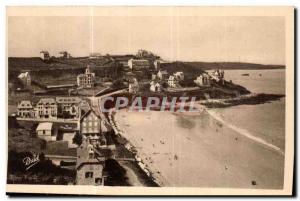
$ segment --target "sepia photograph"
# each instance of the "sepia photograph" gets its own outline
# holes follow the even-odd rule
[[[8,6],[6,10],[6,72],[7,164],[6,193],[35,193],[101,195],[291,195],[293,182],[294,134],[294,7],[101,7],[97,6],[59,7],[20,7]]]

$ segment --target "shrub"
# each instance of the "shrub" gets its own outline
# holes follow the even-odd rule
[[[78,145],[79,147],[82,143],[82,135],[78,133],[76,133],[73,139],[73,143]]]

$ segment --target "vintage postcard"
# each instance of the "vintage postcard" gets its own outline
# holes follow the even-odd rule
[[[86,7],[33,7],[7,7],[7,21],[6,25],[7,55],[7,193],[35,193],[101,195],[292,195],[293,186],[294,126],[294,7]]]

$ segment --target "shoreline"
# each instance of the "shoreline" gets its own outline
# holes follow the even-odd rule
[[[134,139],[128,135],[130,133],[126,133],[125,129],[120,126],[121,123],[118,121],[121,118],[119,113],[123,113],[123,116],[126,109],[124,109],[114,115],[114,122],[117,126],[119,131],[119,134],[123,137],[131,144],[135,145],[137,147],[135,147],[131,145],[132,148],[137,148],[137,157],[138,155],[140,161],[142,161],[150,172],[152,177],[153,177],[155,182],[159,184],[161,186],[174,186],[172,185],[178,186],[175,183],[171,182],[166,178],[162,174],[160,168],[155,165],[155,163],[152,158],[155,153],[153,152],[151,157],[151,152],[145,153],[145,149],[143,152],[143,149],[139,148],[139,143],[142,148],[143,145],[138,142],[137,143],[138,139]],[[258,145],[253,139],[249,139],[251,140],[245,145],[252,147],[252,146],[257,147],[257,146],[265,152],[268,152],[266,153],[264,154],[270,155],[268,154],[270,151],[272,155],[277,155],[276,157],[277,158],[282,158],[280,159],[281,161],[283,156],[284,159],[284,154],[280,154],[280,156],[274,153],[276,152],[269,149],[264,146]],[[191,115],[183,113],[178,113],[174,112],[171,114],[178,116],[183,116],[188,117],[199,116],[199,114],[200,113]],[[246,137],[247,139],[247,136],[241,136],[238,133],[238,137],[235,137],[235,141],[238,138],[242,138]],[[232,135],[236,135],[234,129]],[[279,150],[274,149],[277,153],[281,153],[277,151]],[[176,153],[174,156],[175,160],[177,160],[176,157]],[[226,138],[231,138],[231,134]],[[200,105],[198,106],[202,107],[206,106]],[[128,126],[129,126],[129,122],[128,124],[124,124]],[[201,156],[205,158],[207,157],[203,156]],[[173,160],[172,164],[174,162],[174,158]],[[187,170],[182,170],[185,171],[189,171]],[[152,111],[150,112],[154,112],[156,111]],[[206,150],[204,151],[208,151],[210,150]],[[217,118],[216,121],[218,121]],[[115,116],[117,115],[118,117]]]
[[[149,171],[147,165],[145,165],[145,164],[140,157],[144,153],[137,152],[135,148],[131,143],[124,135],[124,132],[121,128],[120,130],[120,126],[115,119],[115,116],[116,112],[112,110],[110,110],[110,111],[108,114],[108,118],[111,125],[114,131],[115,135],[121,137],[121,138],[126,141],[122,143],[125,149],[131,153],[136,157],[134,157],[135,161],[134,162],[135,164],[139,169],[141,171],[147,176],[150,181],[146,182],[149,183],[155,186],[161,187],[163,184],[160,180],[155,179],[153,176],[154,173]],[[127,165],[128,166],[123,168],[131,169],[131,171],[135,171]]]
[[[283,157],[285,154],[285,152],[283,151],[278,147],[272,144],[267,142],[263,139],[255,136],[250,133],[250,132],[245,129],[238,128],[237,126],[230,124],[227,123],[226,125],[226,126],[235,131],[243,136],[247,137],[247,138],[264,146],[266,146],[282,155]],[[215,119],[219,122],[223,124],[225,124],[226,122],[221,118],[213,111],[209,110],[206,110],[211,117]]]
[[[239,97],[234,98],[222,99],[213,99],[201,101],[198,101],[200,104],[210,109],[213,108],[224,108],[233,106],[244,105],[255,105],[267,103],[280,100],[280,99],[285,97],[285,95],[281,94],[275,94],[255,93],[250,93],[252,94],[243,95]]]

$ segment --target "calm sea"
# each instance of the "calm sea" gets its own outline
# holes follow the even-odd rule
[[[281,100],[263,104],[253,105],[242,105],[219,109],[213,109],[225,122],[241,129],[245,130],[252,135],[260,138],[280,148],[284,153],[285,143],[285,98],[282,98]],[[285,69],[280,69],[278,70],[229,70],[225,71],[225,76],[227,80],[232,80],[234,83],[239,84],[245,87],[253,93],[264,93],[285,94]],[[249,76],[241,76],[244,74],[249,74]]]
[[[195,116],[177,113],[152,111],[148,112],[130,112],[123,110],[117,112],[116,120],[124,132],[124,137],[128,139],[137,150],[140,156],[156,179],[160,180],[163,186],[206,187],[264,188],[269,189],[282,188],[283,181],[284,158],[282,154],[284,150],[284,107],[285,103],[284,97],[282,100],[256,105],[242,105],[219,109],[210,109],[206,112],[198,112]],[[241,71],[235,70],[225,72],[226,79],[230,79],[235,83],[243,85],[253,92],[276,93],[284,94],[284,70]],[[259,185],[252,185],[253,179]],[[249,76],[241,76],[245,73],[249,73]]]

